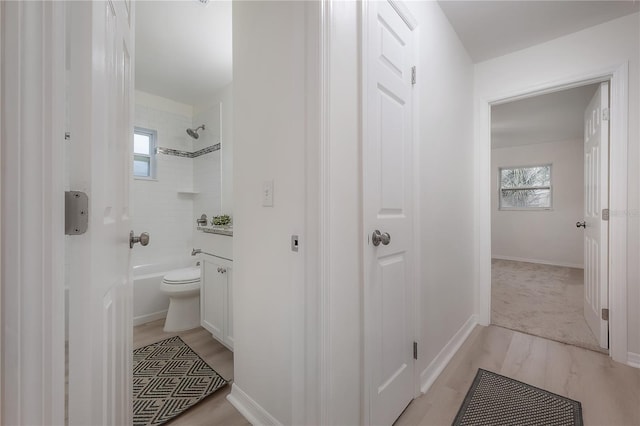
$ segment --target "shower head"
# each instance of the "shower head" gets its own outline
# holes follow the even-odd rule
[[[201,130],[199,129],[205,130],[205,126],[204,124],[194,129],[189,128],[185,130],[187,134],[194,139],[198,139],[199,137],[198,131]]]

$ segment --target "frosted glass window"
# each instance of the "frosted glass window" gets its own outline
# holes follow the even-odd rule
[[[146,176],[146,177],[150,176],[150,162],[149,158],[134,156],[134,175],[137,176]]]
[[[150,135],[146,134],[134,133],[134,153],[139,154],[144,154],[149,155],[150,151],[150,147],[151,139]]]
[[[157,132],[153,130],[136,127],[134,130],[133,151],[133,174],[135,178],[142,179],[154,179],[156,175],[156,163],[155,159],[156,155],[156,150]]]
[[[539,166],[519,167],[499,168],[499,209],[504,210],[523,210],[550,209],[552,205],[551,165],[543,165]]]

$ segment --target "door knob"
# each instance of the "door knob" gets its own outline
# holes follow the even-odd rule
[[[375,230],[372,235],[372,242],[375,247],[379,246],[381,242],[384,245],[388,245],[390,242],[391,238],[389,233],[382,233],[378,230]]]
[[[143,246],[147,246],[149,243],[150,238],[148,233],[146,232],[142,232],[139,236],[135,236],[133,229],[131,232],[130,230],[130,237],[129,242],[130,248],[133,248],[134,244],[139,243]]]
[[[576,222],[576,227],[581,227],[586,228],[586,222],[584,221],[582,222]]]

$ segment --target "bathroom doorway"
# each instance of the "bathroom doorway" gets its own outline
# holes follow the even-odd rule
[[[201,400],[183,411],[175,410],[170,418],[172,424],[249,424],[226,399],[234,376],[233,352],[233,225],[232,166],[233,140],[231,132],[232,110],[232,2],[180,2],[151,1],[136,3],[135,85],[132,200],[132,229],[148,232],[150,239],[148,246],[133,251],[133,273],[134,423],[145,392],[135,376],[136,362],[144,363],[143,355],[153,350],[164,351],[164,344],[183,343],[219,376],[206,385],[194,400]],[[198,386],[188,385],[190,391],[199,392]],[[164,409],[158,408],[159,417]]]

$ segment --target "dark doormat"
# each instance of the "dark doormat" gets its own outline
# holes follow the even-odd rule
[[[133,426],[158,425],[165,423],[194,405],[217,390],[225,386],[228,382],[200,358],[180,337],[176,336],[135,350],[133,354]]]
[[[454,426],[514,425],[523,426],[528,425],[567,426],[583,426],[581,403],[507,377],[479,368],[477,374],[463,402],[453,423]]]

